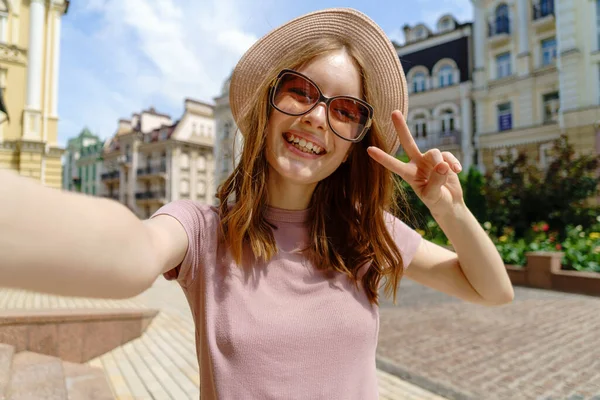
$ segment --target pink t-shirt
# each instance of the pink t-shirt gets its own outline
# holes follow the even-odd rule
[[[186,230],[189,241],[188,251],[181,265],[166,273],[166,279],[176,279],[183,289],[191,308],[196,328],[196,347],[200,370],[200,385],[201,399],[361,399],[378,399],[378,387],[376,375],[376,352],[379,324],[378,308],[370,304],[364,291],[356,288],[344,275],[338,274],[329,278],[295,250],[306,247],[307,239],[307,211],[291,211],[267,208],[266,218],[278,228],[273,230],[279,252],[267,263],[244,260],[242,268],[235,264],[218,236],[219,216],[216,208],[187,200],[179,200],[163,206],[153,216],[165,214],[176,218]],[[388,226],[404,258],[405,268],[411,262],[422,237],[402,222],[389,215]]]

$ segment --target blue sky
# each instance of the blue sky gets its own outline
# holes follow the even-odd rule
[[[118,118],[129,118],[133,112],[153,106],[160,112],[169,114],[175,119],[179,118],[183,110],[183,99],[187,97],[210,102],[218,95],[222,84],[246,49],[259,37],[288,20],[307,12],[330,7],[352,7],[364,12],[377,22],[392,40],[402,41],[401,27],[405,24],[413,25],[423,21],[431,27],[440,15],[451,13],[461,22],[472,19],[471,0],[350,0],[344,1],[322,0],[291,1],[287,0],[72,0],[69,11],[62,19],[59,97],[59,144],[64,145],[68,138],[75,136],[86,126],[104,139],[115,133]]]

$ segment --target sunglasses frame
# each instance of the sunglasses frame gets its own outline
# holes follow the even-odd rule
[[[289,69],[283,69],[278,75],[271,85],[270,89],[269,98],[270,105],[281,113],[292,116],[301,116],[309,113],[321,103],[325,103],[326,109],[327,123],[332,132],[337,136],[344,140],[355,143],[360,142],[368,132],[371,126],[373,120],[374,108],[369,104],[363,100],[352,96],[338,96],[328,97],[324,95],[318,85],[308,77],[296,71]],[[289,113],[278,108],[275,104],[275,95],[276,89],[283,76],[287,74],[297,75],[310,83],[316,88],[320,98],[306,111],[298,114]],[[365,106],[369,113],[367,122],[366,122],[362,132],[354,139],[349,139],[338,134],[332,126],[330,122],[329,113],[329,107],[332,101],[337,99],[349,99],[357,102]]]

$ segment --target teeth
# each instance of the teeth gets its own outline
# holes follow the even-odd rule
[[[313,143],[306,140],[302,138],[297,137],[291,134],[286,138],[290,143],[295,144],[295,147],[307,153],[319,154],[324,151],[322,148]]]

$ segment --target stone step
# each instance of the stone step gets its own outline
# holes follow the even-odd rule
[[[8,389],[6,395],[7,400],[68,400],[62,361],[58,358],[26,351],[14,355],[12,363],[11,374]]]
[[[68,400],[115,400],[103,370],[91,366],[63,361],[63,369],[65,377],[65,384],[68,394]]]
[[[0,400],[115,400],[103,370],[86,365],[63,361],[58,358],[41,354],[25,351],[14,354],[15,350],[13,346],[0,343]]]
[[[6,394],[8,387],[13,356],[15,351],[14,346],[9,345],[0,343],[0,400],[6,400]]]

